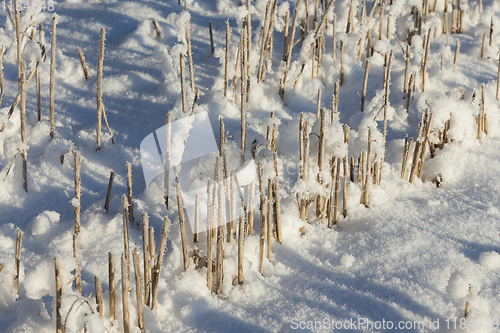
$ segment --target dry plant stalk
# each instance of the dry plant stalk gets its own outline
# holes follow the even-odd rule
[[[123,320],[123,333],[130,333],[129,321],[128,298],[128,293],[129,289],[128,285],[129,279],[129,274],[128,259],[125,258],[125,255],[122,254],[121,259],[121,276],[122,298]]]
[[[15,255],[14,276],[14,287],[16,298],[17,300],[19,296],[19,276],[20,264],[21,248],[21,244],[22,234],[19,228],[16,231],[16,244]]]
[[[409,183],[413,183],[415,178],[415,177],[417,173],[419,162],[419,158],[421,157],[422,143],[420,139],[422,135],[424,119],[424,115],[422,112],[421,121],[419,125],[416,142],[413,159],[412,166],[410,173]]]
[[[498,59],[499,64],[498,65],[497,82],[496,94],[496,98],[497,102],[499,100],[500,88],[500,54],[499,56],[499,61]]]
[[[464,314],[464,318],[467,318],[469,314],[470,302],[468,301],[466,301]]]
[[[213,195],[213,185],[211,181],[209,181],[207,187],[208,187],[207,192],[208,196],[207,201],[207,227],[206,225],[207,245],[207,286],[210,291],[212,291],[212,240],[211,231],[213,223],[212,207],[213,203],[212,199]]]
[[[181,86],[182,106],[182,110],[183,112],[187,112],[187,108],[186,95],[184,84],[184,57],[181,53],[179,56],[180,68],[180,74]]]
[[[82,50],[78,47],[77,46],[77,50],[79,57],[80,61],[85,77],[85,79],[87,79],[89,78],[89,74],[85,63],[85,59]]]
[[[454,57],[453,65],[454,65],[453,69],[453,73],[455,73],[456,69],[458,56],[460,45],[460,43],[458,39],[457,38],[455,50]]]
[[[409,66],[410,58],[410,45],[408,44],[406,45],[405,64],[405,70],[403,84],[403,93],[406,94],[407,94],[408,82]]]
[[[191,44],[190,39],[190,35],[189,20],[187,20],[185,24],[186,24],[185,31],[187,44],[188,60],[190,75],[190,87],[193,94],[195,92],[194,83],[194,71],[192,57]]]
[[[274,216],[276,232],[277,238],[276,239],[279,244],[282,244],[282,237],[281,220],[280,205],[279,184],[279,180],[277,175],[274,179],[273,184],[274,209]]]
[[[125,258],[127,261],[127,269],[129,269],[128,265],[129,261],[129,240],[128,233],[127,212],[127,200],[125,195],[122,195],[122,200],[123,220],[124,240],[124,252]],[[129,271],[126,272],[129,274]]]
[[[79,252],[78,241],[78,237],[75,233],[73,236],[73,255],[75,259],[75,262],[76,266],[74,271],[75,289],[76,292],[81,295],[81,272],[80,265]]]
[[[410,104],[412,88],[413,90],[415,83],[415,79],[416,73],[412,73],[410,76],[410,78],[407,90],[406,101],[406,109],[408,113]]]
[[[198,243],[199,239],[199,229],[200,209],[200,199],[198,194],[196,194],[195,203],[195,219],[194,224],[193,239],[194,243]]]
[[[383,27],[384,17],[384,3],[383,0],[379,7],[380,9],[380,17],[379,32],[378,39],[381,40],[382,36]]]
[[[353,29],[351,29],[353,17],[353,0],[351,0],[350,3],[348,14],[348,19],[346,28],[346,32],[347,34]]]
[[[23,61],[21,65],[20,82],[20,100],[19,107],[20,111],[21,133],[21,139],[23,146],[21,153],[22,157],[23,175],[23,189],[28,193],[27,182],[27,164],[26,133],[26,123],[25,100],[25,85],[26,87],[25,78],[25,65]]]
[[[334,63],[336,60],[336,53],[335,55],[336,47],[336,23],[337,17],[335,13],[334,13],[333,17],[332,30],[333,28],[332,41],[332,57]]]
[[[126,166],[127,172],[127,190],[128,210],[128,215],[129,221],[131,224],[135,222],[133,210],[132,191],[132,174],[131,163],[127,162]]]
[[[218,210],[217,214],[218,218],[217,222],[216,249],[216,294],[220,294],[222,292],[223,270],[223,234],[224,212],[224,208],[223,204],[224,200],[224,193],[222,173],[222,158],[218,156],[216,166],[217,185],[216,198],[213,203],[217,205]]]
[[[427,109],[426,117],[426,121],[424,124],[424,138],[421,150],[420,162],[418,168],[417,172],[419,178],[422,178],[423,168],[424,159],[426,151],[426,148],[429,141],[429,137],[431,128],[431,124],[433,119],[433,115],[432,112],[429,116],[429,112]]]
[[[364,110],[365,100],[366,94],[367,84],[369,69],[369,59],[366,59],[365,65],[365,69],[364,76],[362,93],[361,98],[361,112],[365,111]]]
[[[340,180],[339,182],[340,172],[341,158],[337,158],[335,165],[336,166],[335,177],[335,191],[334,202],[333,213],[332,222],[330,226],[334,225],[337,223],[338,213],[338,202],[339,196]]]
[[[258,70],[257,75],[257,82],[262,82],[263,78],[263,71],[267,48],[268,46],[268,35],[269,17],[271,2],[271,0],[269,0],[266,6],[265,18],[264,23],[262,30],[261,43],[261,50],[260,54]],[[286,31],[285,34],[287,33]]]
[[[372,141],[371,134],[371,129],[369,129],[368,132],[368,147],[366,161],[367,173],[366,171],[364,182],[364,187],[362,195],[362,203],[366,206],[364,207],[369,207],[369,200],[370,182],[370,178],[371,174],[370,170],[371,166],[371,139]]]
[[[318,89],[317,102],[316,119],[319,119],[320,118],[321,102],[321,89]]]
[[[141,332],[144,333],[143,307],[142,296],[142,290],[141,277],[139,265],[140,265],[139,260],[139,252],[136,247],[133,252],[133,260],[135,277],[136,285],[136,292],[137,308],[138,326]]]
[[[113,255],[111,252],[108,252],[108,264],[109,286],[109,319],[114,321],[115,317],[115,263]]]
[[[246,33],[244,29],[242,31],[242,46],[240,54],[241,59],[241,153],[240,166],[244,165],[245,159],[246,135],[246,64],[246,53],[245,49],[246,41]]]
[[[267,204],[265,196],[263,193],[263,190],[261,186],[260,207],[260,227],[259,250],[259,265],[258,267],[259,273],[263,274],[263,267],[264,249],[266,237],[267,228],[266,227],[266,210]]]
[[[13,3],[14,9],[15,20],[16,38],[17,53],[16,51],[17,60],[18,82],[18,90],[20,93],[21,87],[21,42],[20,21],[20,14],[18,10],[17,9],[17,0],[14,0],[14,5]],[[54,17],[53,20],[55,19]]]
[[[59,259],[56,257],[54,258],[55,270],[56,294],[56,333],[61,333],[63,332],[62,328],[61,315],[62,291],[62,287],[61,272]]]
[[[244,248],[244,239],[245,235],[244,231],[245,219],[245,215],[244,206],[242,202],[240,204],[239,229],[238,240],[238,283],[241,284],[243,283],[243,268]]]
[[[330,194],[328,202],[327,215],[328,227],[331,228],[332,224],[332,219],[333,215],[332,214],[334,198],[335,186],[335,182],[336,162],[337,160],[334,158],[332,158],[331,163],[331,171],[332,179],[330,185]]]
[[[76,203],[73,207],[75,215],[75,220],[74,232],[77,236],[80,231],[80,217],[81,205],[80,201],[81,191],[81,168],[80,157],[77,152],[74,152],[74,167],[75,189],[75,199]]]
[[[272,237],[273,221],[273,206],[272,191],[273,193],[272,184],[272,180],[268,178],[268,185],[267,192],[268,196],[267,201],[268,206],[267,209],[267,224],[266,228],[267,234],[267,245],[266,243],[267,249],[267,257],[270,262],[271,260],[271,241]]]
[[[158,289],[160,273],[165,249],[166,245],[171,223],[168,217],[164,217],[162,231],[159,248],[158,254],[156,259],[152,273],[152,302],[151,307],[152,311],[156,314],[156,310],[158,294]],[[150,250],[152,248],[150,245]]]
[[[237,212],[237,202],[236,200],[237,192],[236,177],[234,172],[232,172],[230,182],[232,183],[230,184],[231,188],[230,192],[231,194],[231,202],[230,207],[231,205],[231,230],[233,231],[234,235],[236,235],[237,229],[236,225],[237,221],[237,216],[236,218]]]
[[[100,28],[99,46],[98,53],[97,76],[97,98],[96,96],[97,104],[97,123],[96,127],[97,131],[97,150],[100,150],[101,146],[101,133],[102,111],[102,86],[103,66],[104,46],[105,36],[105,32],[104,28]]]
[[[492,47],[493,31],[494,33],[493,26],[493,18],[491,18],[491,21],[489,35],[489,46]]]
[[[407,136],[405,139],[405,151],[404,151],[402,167],[401,176],[402,179],[406,179],[407,169],[410,155],[412,148],[413,142],[413,138],[410,139],[409,144],[408,146],[407,143]]]
[[[212,25],[210,21],[209,23],[209,31],[210,37],[211,49],[211,53],[214,54],[214,45],[213,40]]]
[[[95,276],[94,277],[95,289],[96,303],[97,307],[97,311],[99,314],[99,318],[103,319],[103,304],[102,291],[102,287],[101,282],[99,277]]]
[[[185,223],[183,207],[181,193],[180,185],[178,183],[176,187],[177,189],[177,198],[178,208],[179,220],[181,232],[181,238],[183,254],[184,270],[186,270],[189,266],[189,260],[187,250],[187,243],[185,227]]]
[[[112,190],[113,183],[114,177],[114,172],[111,172],[109,180],[107,192],[105,202],[104,208],[106,212],[107,213],[108,213]]]
[[[423,64],[421,68],[421,91],[424,92],[425,90],[425,80],[427,68],[428,58],[430,50],[431,31],[430,28],[426,39],[425,48],[425,52],[423,62]]]
[[[288,38],[288,43],[285,54],[284,53],[285,63],[284,72],[280,81],[279,95],[283,100],[285,91],[289,68],[290,66],[292,49],[294,45],[295,33],[295,29],[297,21],[298,11],[300,6],[301,0],[297,0],[295,6],[294,14],[290,31],[290,35]]]
[[[349,177],[348,174],[348,157],[347,154],[344,158],[344,162],[343,167],[344,171],[343,190],[343,216],[346,217],[347,215],[347,186]]]
[[[165,151],[165,155],[164,186],[164,196],[165,204],[168,211],[169,205],[169,192],[170,182],[169,184],[170,176],[170,164],[171,142],[171,117],[169,113],[167,113],[166,118],[166,140]]]
[[[343,85],[344,79],[343,59],[343,55],[344,45],[342,40],[340,40],[340,51],[341,55],[340,60],[341,65],[340,66],[340,80],[339,84],[340,86]]]
[[[253,225],[254,213],[253,206],[254,208],[255,188],[255,180],[252,180],[251,184],[250,185],[249,194],[248,215],[247,219],[248,229],[248,233],[249,235],[253,235]]]
[[[151,307],[151,288],[150,279],[151,281],[150,275],[151,271],[150,264],[149,235],[148,233],[149,229],[149,218],[146,212],[143,212],[142,217],[142,225],[143,247],[143,251],[144,273],[144,300],[146,305]]]
[[[323,168],[324,161],[325,145],[325,113],[324,109],[321,109],[320,132],[319,140],[318,155],[318,165],[319,173],[317,177],[317,180],[320,185],[322,185],[322,180],[319,174],[322,172]],[[319,218],[323,210],[324,198],[319,194],[316,199],[316,214]]]
[[[228,81],[228,65],[230,54],[230,38],[231,32],[229,24],[229,21],[226,21],[226,44],[225,57],[224,86],[224,97],[228,98],[227,97]]]
[[[486,33],[484,33],[483,36],[481,50],[481,55],[480,53],[481,58],[484,58],[484,53],[486,41]]]

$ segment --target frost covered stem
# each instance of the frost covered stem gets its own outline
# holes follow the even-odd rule
[[[21,87],[21,47],[20,18],[20,14],[18,10],[17,9],[17,0],[14,0],[13,7],[14,5],[15,23],[16,33],[17,59],[18,81],[18,90],[20,93]]]
[[[325,110],[321,108],[320,131],[318,153],[318,165],[319,173],[317,178],[318,182],[321,186],[323,182],[321,174],[323,169],[325,149]],[[318,195],[316,201],[316,216],[320,217],[323,210],[323,196]]]
[[[363,203],[367,208],[369,205],[369,196],[370,186],[371,164],[371,129],[369,129],[368,132],[368,148],[366,158],[366,172],[364,181],[363,202]]]
[[[96,303],[97,307],[97,311],[99,314],[99,318],[103,319],[103,306],[102,291],[102,287],[101,282],[99,277],[95,276],[94,277],[95,291]]]
[[[148,235],[149,227],[149,219],[147,213],[143,211],[142,216],[142,225],[143,247],[144,274],[144,295],[145,305],[150,306],[151,298],[150,299],[151,292],[150,294],[151,289],[150,280],[150,271],[151,273],[149,262],[150,257],[149,244],[149,233]]]
[[[98,53],[97,76],[97,94],[96,98],[97,102],[97,150],[100,150],[101,144],[101,132],[102,110],[102,85],[103,67],[104,45],[105,36],[105,32],[104,28],[100,28],[99,46]]]
[[[111,252],[108,252],[108,264],[109,286],[109,319],[114,321],[115,317],[115,263],[113,255]]]
[[[124,251],[125,259],[127,260],[127,264],[129,263],[129,240],[128,233],[127,212],[127,200],[125,195],[122,195],[122,202],[123,220],[124,240]],[[129,269],[127,265],[127,274],[128,272],[129,274]]]
[[[36,85],[37,105],[37,111],[38,121],[41,121],[41,108],[40,87],[40,79],[39,66],[36,66],[35,72],[36,76]],[[39,25],[39,42],[41,45],[42,41],[43,30],[42,27],[42,22],[40,22]],[[1,101],[1,95],[0,97],[0,103]],[[0,82],[3,85],[4,84]],[[3,92],[3,87],[2,89]]]
[[[273,193],[272,186],[272,180],[268,178],[268,192],[267,205],[268,203],[267,212],[267,229],[266,227],[267,235],[267,257],[270,262],[271,260],[271,241],[272,235],[273,219],[273,208],[272,191]]]
[[[278,243],[282,244],[282,239],[281,220],[280,203],[279,184],[279,180],[277,175],[274,179],[273,184],[274,209],[274,216],[276,232],[276,239]]]
[[[63,332],[62,328],[61,315],[62,291],[62,287],[61,272],[59,259],[56,257],[54,258],[55,272],[56,294],[56,333],[61,333]],[[20,233],[19,228],[18,230],[18,236]]]
[[[497,102],[499,100],[500,90],[500,54],[499,56],[498,65],[497,82],[496,94],[496,98]]]
[[[130,333],[129,321],[128,296],[129,269],[128,264],[128,259],[126,259],[124,254],[122,254],[121,259],[121,277],[122,297],[123,319],[123,333]]]
[[[158,287],[161,267],[163,258],[171,223],[168,217],[164,217],[163,221],[163,225],[161,237],[159,246],[158,253],[154,266],[152,278],[152,303],[151,307],[152,311],[156,314],[157,299],[158,293]],[[150,252],[152,247],[150,245]],[[151,240],[151,234],[150,237]]]
[[[74,232],[77,236],[80,231],[80,215],[81,207],[80,203],[81,189],[81,168],[80,157],[77,152],[74,152],[74,167],[75,189],[75,199],[76,203],[73,205],[75,216],[75,220]]]
[[[403,93],[406,94],[407,92],[407,87],[409,70],[410,52],[410,47],[408,43],[406,47],[405,66],[405,70],[403,84]]]
[[[189,20],[187,20],[185,24],[186,24],[186,26],[185,31],[187,44],[188,60],[190,75],[190,87],[193,94],[195,92],[194,83],[194,73],[192,57],[191,44],[190,39],[190,35]]]
[[[334,201],[333,220],[330,226],[335,225],[337,222],[338,208],[338,204],[340,181],[339,182],[340,172],[341,158],[337,158],[336,164],[335,179],[335,192]]]
[[[25,66],[24,62],[21,63],[20,84],[20,100],[19,107],[20,111],[21,133],[21,139],[23,146],[22,152],[23,178],[23,189],[28,193],[27,182],[27,160],[26,137],[26,123],[25,100],[25,90],[26,84],[24,79],[25,75]]]
[[[224,87],[224,97],[228,98],[227,97],[228,83],[228,65],[230,54],[230,36],[231,32],[229,24],[229,21],[226,21],[226,47],[225,58]]]
[[[254,211],[253,211],[255,196],[255,179],[253,179],[250,185],[249,201],[248,214],[248,222],[247,220],[248,226],[248,233],[249,235],[253,235],[253,225]]]
[[[297,20],[299,5],[300,7],[301,0],[297,0],[295,7],[294,14],[290,31],[290,35],[288,38],[288,44],[286,49],[285,62],[285,66],[280,83],[279,95],[283,99],[285,91],[288,73],[290,65],[291,59],[291,54],[294,43],[295,29]]]
[[[365,65],[365,69],[364,76],[362,93],[361,98],[361,112],[365,111],[364,110],[364,107],[366,94],[367,84],[369,69],[369,59],[366,59]]]
[[[55,64],[56,58],[55,60],[56,52],[56,17],[52,17],[52,25],[51,48],[51,52],[50,75],[50,130],[50,137],[53,138],[54,126],[54,86]]]
[[[141,332],[144,333],[143,307],[142,299],[141,276],[139,265],[139,252],[136,247],[133,252],[133,260],[135,277],[136,285],[136,294],[137,308],[138,326]]]
[[[212,223],[213,216],[212,215],[212,208],[213,184],[208,180],[207,188],[207,192],[208,196],[207,201],[207,227],[206,225],[207,245],[207,286],[210,291],[212,291],[212,239],[211,235]]]
[[[343,216],[346,217],[347,215],[347,186],[349,177],[348,170],[348,156],[346,155],[343,160],[343,169],[344,173],[343,188]]]
[[[218,156],[217,161],[217,167],[216,171],[217,181],[217,190],[216,199],[213,204],[217,204],[218,210],[217,214],[218,218],[217,225],[217,232],[216,255],[216,294],[220,294],[222,292],[223,272],[223,235],[224,213],[224,209],[223,205],[224,199],[224,193],[222,173],[222,158]]]
[[[260,201],[260,231],[259,254],[259,264],[258,268],[260,273],[263,274],[263,266],[264,250],[266,235],[266,208],[267,204],[266,199],[263,193],[264,192],[261,192]]]
[[[171,141],[171,117],[168,112],[166,118],[166,137],[165,154],[164,187],[164,196],[165,204],[168,211],[169,205],[169,195],[170,163]]]
[[[240,54],[241,60],[241,156],[240,165],[242,166],[245,161],[245,156],[246,134],[246,74],[245,76],[246,68],[245,52],[246,38],[245,31],[243,28],[242,33],[242,46]]]
[[[181,235],[182,248],[183,254],[184,270],[186,270],[189,266],[189,260],[187,250],[187,243],[185,227],[185,223],[183,207],[181,193],[180,185],[178,183],[176,187],[177,189],[177,196],[178,210],[180,227]]]
[[[180,75],[181,85],[182,105],[182,110],[183,112],[187,112],[187,108],[186,95],[184,83],[184,57],[181,53],[179,56],[180,68]]]

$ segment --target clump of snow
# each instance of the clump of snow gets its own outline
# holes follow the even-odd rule
[[[53,211],[45,211],[39,214],[30,224],[31,234],[34,236],[42,235],[52,228],[58,223],[60,222],[60,213]]]
[[[499,269],[500,267],[500,255],[498,252],[492,251],[488,251],[490,252],[485,252],[480,254],[479,259],[479,264],[487,269],[492,269],[490,270]]]

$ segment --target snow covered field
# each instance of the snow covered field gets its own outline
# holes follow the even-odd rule
[[[331,331],[376,332],[396,330],[410,332],[498,332],[500,328],[500,123],[497,79],[500,42],[500,2],[493,0],[424,1],[431,10],[415,30],[414,11],[424,9],[422,0],[388,0],[369,15],[374,1],[348,0],[336,0],[325,15],[327,23],[319,34],[325,44],[309,54],[314,38],[313,20],[319,22],[328,2],[308,0],[309,35],[298,26],[306,19],[305,1],[277,0],[273,17],[272,58],[264,61],[265,81],[257,82],[266,6],[276,1],[259,0],[251,1],[252,39],[250,86],[246,106],[246,160],[251,158],[251,146],[266,147],[266,131],[275,124],[282,236],[282,245],[272,239],[271,261],[264,257],[262,275],[259,271],[260,210],[254,209],[253,235],[245,237],[242,285],[238,284],[238,238],[224,244],[222,293],[207,289],[207,267],[195,268],[193,252],[206,256],[206,232],[200,233],[200,242],[194,245],[192,231],[186,222],[189,266],[185,271],[174,179],[171,174],[169,210],[165,207],[162,175],[146,185],[140,151],[141,140],[165,124],[167,111],[173,122],[189,115],[195,96],[190,87],[185,28],[189,19],[195,88],[200,90],[194,113],[207,112],[218,144],[220,116],[229,134],[225,148],[229,171],[240,165],[241,125],[241,68],[235,72],[240,34],[248,13],[246,0],[186,0],[187,14],[183,2],[146,0],[97,2],[74,0],[45,3],[46,9],[34,7],[42,1],[32,0],[21,9],[22,56],[29,74],[40,55],[38,23],[44,24],[41,43],[46,49],[46,60],[39,65],[42,120],[38,122],[35,75],[26,87],[26,143],[22,143],[20,109],[7,116],[18,93],[16,33],[5,4],[0,24],[4,86],[0,117],[0,179],[0,303],[0,332],[53,332],[56,328],[56,292],[54,257],[60,260],[62,285],[61,317],[66,332],[117,332],[123,332],[120,257],[124,251],[122,195],[127,193],[126,163],[131,162],[133,179],[133,209],[136,223],[129,224],[130,253],[137,246],[143,274],[141,213],[147,212],[158,252],[164,216],[172,222],[159,279],[157,314],[144,305],[144,332],[252,332]],[[297,198],[330,197],[332,158],[355,157],[354,182],[347,181],[346,216],[342,215],[344,172],[340,166],[338,222],[329,229],[325,215],[317,217],[315,200],[309,207],[306,222],[300,218]],[[406,136],[416,138],[420,120],[427,109],[432,115],[428,139],[419,139],[426,148],[421,177],[409,182],[414,152],[410,152],[405,180],[400,177]],[[74,167],[72,149],[81,157],[81,230],[78,234],[82,296],[74,290],[73,275],[76,264],[73,255],[74,212],[65,192],[74,197]],[[103,125],[101,150],[96,151],[96,99],[99,29],[105,30],[102,100],[115,143]],[[368,208],[361,201],[363,186],[357,179],[358,156],[367,149],[369,128],[371,132],[371,163],[383,164],[381,182],[370,186]],[[297,22],[284,99],[278,94],[285,65],[283,61],[285,26],[291,27],[297,2]],[[308,180],[300,177],[299,128],[301,111],[311,130]],[[57,21],[54,104],[54,138],[50,138],[49,95],[52,15]],[[116,266],[116,319],[109,320],[108,251],[114,255]],[[326,116],[324,171],[317,170],[321,121],[316,117],[318,92]],[[203,162],[181,168],[182,177],[202,184],[201,173],[213,173],[214,164]],[[130,332],[139,332],[134,270],[130,265]],[[272,151],[265,149],[256,157],[263,165],[265,182],[275,176]],[[228,95],[224,97],[226,22],[231,26]],[[14,288],[16,229],[22,232],[18,296]],[[100,277],[103,290],[103,319],[98,316],[93,277]],[[384,65],[392,50],[388,104],[384,102]],[[188,113],[182,110],[179,56],[184,55],[184,80]],[[115,174],[108,214],[103,209],[111,171]],[[344,79],[338,93],[338,112],[332,112],[332,96],[341,77],[341,65]],[[367,55],[369,64],[364,112],[360,111]],[[404,88],[413,72],[414,86],[408,110]],[[27,148],[27,193],[23,188],[23,160],[20,152]],[[415,31],[409,49],[408,73],[405,77],[407,31]],[[83,50],[90,77],[86,80],[76,48]],[[485,119],[484,131],[478,133],[477,119]],[[344,125],[349,125],[349,143],[344,143]],[[214,53],[210,44],[209,21],[213,28]],[[320,67],[311,61],[319,48]],[[447,18],[447,33],[443,33],[443,9]],[[426,36],[430,36],[429,51],[425,53]],[[382,135],[386,113],[387,139]],[[373,52],[367,51],[367,33]],[[421,69],[427,57],[422,85]],[[336,31],[333,35],[333,16],[336,15]],[[233,79],[237,77],[233,104]],[[213,238],[213,260],[217,249]],[[454,66],[456,44],[459,48]]]

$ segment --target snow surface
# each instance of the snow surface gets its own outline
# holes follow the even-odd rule
[[[272,60],[264,83],[256,84],[255,75],[259,59],[258,36],[264,21],[265,0],[252,1],[252,78],[247,107],[247,143],[265,144],[267,125],[278,124],[277,141],[283,244],[273,242],[271,261],[264,260],[263,275],[258,272],[259,214],[255,213],[254,234],[245,239],[244,284],[232,284],[237,272],[237,242],[225,243],[223,294],[216,296],[206,288],[206,268],[195,269],[191,257],[189,270],[184,271],[176,200],[172,196],[168,212],[164,206],[162,176],[147,186],[141,166],[140,145],[143,139],[164,125],[167,111],[173,120],[182,119],[178,54],[186,54],[185,23],[189,19],[196,88],[202,92],[195,113],[208,112],[217,142],[220,116],[230,134],[226,147],[229,168],[239,167],[240,127],[239,97],[232,104],[232,78],[227,99],[223,94],[226,20],[232,28],[229,78],[234,76],[239,33],[248,9],[236,0],[187,0],[188,14],[174,1],[139,0],[124,2],[114,0],[92,1],[71,0],[54,2],[54,12],[33,9],[22,13],[21,28],[43,22],[43,44],[50,56],[50,25],[52,14],[57,16],[55,135],[51,141],[48,111],[50,58],[40,64],[42,121],[37,123],[35,83],[27,86],[27,145],[21,144],[19,109],[7,121],[7,113],[17,94],[16,33],[5,10],[0,22],[0,44],[4,46],[3,71],[5,89],[0,119],[6,126],[0,137],[0,263],[4,265],[0,275],[0,332],[54,332],[56,323],[54,256],[61,261],[63,288],[62,314],[68,332],[107,332],[122,332],[119,266],[117,261],[117,319],[99,319],[94,297],[76,310],[73,303],[84,303],[72,289],[72,272],[75,267],[72,250],[74,212],[65,192],[74,193],[72,149],[81,155],[82,185],[81,208],[80,254],[82,271],[82,294],[86,299],[94,290],[94,275],[102,278],[104,299],[104,318],[108,318],[108,251],[118,259],[123,251],[121,196],[126,193],[126,161],[132,164],[135,221],[146,211],[158,245],[164,215],[173,221],[161,270],[157,316],[144,306],[145,332],[205,331],[210,332],[294,332],[294,322],[363,319],[374,321],[424,322],[423,332],[454,330],[446,324],[463,319],[466,301],[470,304],[468,319],[474,323],[459,332],[497,332],[500,319],[500,246],[499,242],[500,198],[500,104],[495,100],[500,32],[500,1],[484,0],[479,14],[477,0],[461,3],[464,14],[463,34],[443,35],[441,29],[444,0],[437,0],[437,13],[430,13],[421,36],[414,36],[411,48],[410,73],[417,72],[416,92],[408,113],[402,89],[405,64],[403,49],[407,28],[412,28],[411,8],[422,4],[415,0],[394,0],[384,15],[391,15],[390,33],[397,37],[378,39],[378,15],[367,25],[360,25],[356,13],[353,33],[345,33],[350,0],[336,0],[333,11],[337,16],[337,61],[332,62],[332,16],[325,34],[326,50],[319,77],[312,80],[310,56],[296,87],[292,88],[311,43],[301,41],[294,47],[286,93],[282,101],[278,94],[283,46],[284,15],[288,6],[292,11],[296,1],[278,1]],[[327,127],[326,160],[348,153],[357,158],[366,147],[368,127],[374,139],[372,153],[383,156],[382,115],[384,53],[393,51],[387,138],[382,186],[371,186],[370,208],[360,204],[361,184],[349,183],[347,194],[347,213],[332,230],[315,218],[312,207],[307,224],[299,219],[295,192],[307,188],[313,194],[327,191],[316,182],[318,138],[311,134],[309,183],[297,182],[299,165],[298,123],[300,111],[317,135],[316,104],[318,89],[322,90],[321,105],[329,110],[335,81],[340,78],[339,40],[344,42],[344,84],[340,87],[339,112]],[[420,115],[428,108],[434,115],[432,129],[435,134],[450,119],[449,143],[424,165],[423,179],[411,184],[399,177],[405,134],[415,138]],[[95,133],[97,56],[100,27],[106,28],[103,87],[103,101],[116,144],[104,130],[101,150],[96,152]],[[358,61],[357,44],[371,27],[374,51],[370,64],[365,112],[359,112],[366,51]],[[431,40],[425,93],[419,91],[423,33],[437,26],[437,36]],[[489,132],[478,141],[475,117],[480,111],[480,85],[485,84],[485,108]],[[18,300],[13,287],[16,228],[23,231]],[[18,153],[8,176],[2,181],[17,150],[28,148],[28,194],[22,189],[22,159]],[[28,40],[21,55],[31,70],[39,54],[39,45]],[[198,181],[197,175],[214,167],[202,162],[178,176]],[[130,248],[142,248],[142,228],[137,224],[130,229]],[[493,44],[486,43],[485,58],[479,58],[483,33],[489,34],[490,19],[494,23]],[[265,179],[274,176],[273,156],[261,153]],[[116,173],[108,214],[103,209],[110,172]],[[131,331],[138,332],[134,291],[129,302]],[[83,50],[91,78],[85,80],[76,49]],[[186,60],[185,79],[189,109],[193,101]],[[452,73],[456,40],[461,43],[456,72]],[[343,123],[350,126],[349,148],[343,143]],[[215,51],[212,56],[207,23],[212,22]],[[150,20],[157,22],[162,37],[157,37]],[[188,247],[193,250],[192,234],[188,228]],[[440,174],[443,184],[437,188],[433,180]],[[385,331],[358,327],[350,331]],[[205,252],[204,232],[199,247]],[[298,16],[305,17],[304,2]],[[431,324],[439,319],[439,329]],[[356,9],[362,2],[354,0]]]

